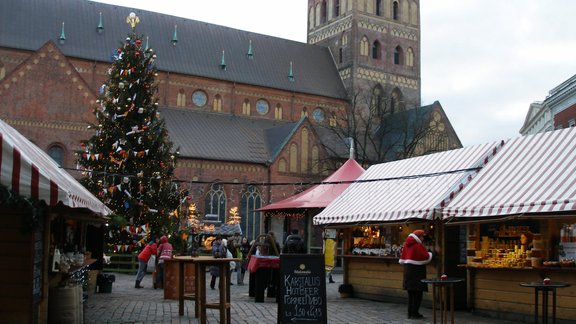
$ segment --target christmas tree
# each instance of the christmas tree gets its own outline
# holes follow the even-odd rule
[[[94,110],[97,124],[88,126],[96,132],[90,139],[82,142],[82,149],[78,154],[78,165],[84,168],[84,177],[81,182],[115,212],[114,221],[106,237],[109,247],[122,247],[121,250],[130,250],[134,243],[145,244],[147,234],[159,235],[172,232],[177,222],[172,212],[179,206],[178,188],[172,179],[178,152],[172,152],[173,145],[158,111],[157,85],[154,80],[157,72],[154,62],[156,58],[154,51],[142,42],[143,36],[137,35],[135,29],[140,19],[132,12],[127,19],[132,28],[128,36],[115,51],[112,64],[108,71],[108,79],[100,88],[101,95]]]

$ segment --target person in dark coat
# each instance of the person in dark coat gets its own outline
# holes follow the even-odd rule
[[[421,280],[426,278],[426,266],[432,259],[432,252],[427,251],[423,243],[425,232],[422,230],[416,230],[408,236],[403,247],[399,263],[404,265],[403,287],[408,293],[408,319],[420,319],[424,317],[419,312],[419,308],[422,301],[423,292],[427,290],[427,284],[421,282]]]
[[[217,235],[212,244],[212,254],[214,258],[226,258],[227,253],[227,249],[225,244],[223,244],[223,240],[221,235]],[[219,276],[219,268],[216,266],[211,266],[209,271],[211,275],[210,287],[213,291],[215,288],[216,280]]]
[[[288,235],[285,241],[282,251],[284,253],[297,253],[301,254],[306,253],[306,247],[303,239],[300,237],[298,229],[293,229],[290,235]]]

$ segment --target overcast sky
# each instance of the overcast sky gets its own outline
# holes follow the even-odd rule
[[[573,18],[576,11],[576,0],[421,0],[421,47],[422,105],[427,105],[439,100],[464,146],[517,137],[531,102],[544,100],[549,91],[576,73],[576,36],[573,25]],[[98,0],[117,5],[159,12],[302,42],[306,42],[307,22],[307,0],[162,0]]]

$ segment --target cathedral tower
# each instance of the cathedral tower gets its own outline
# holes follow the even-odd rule
[[[308,0],[308,43],[329,47],[347,90],[352,104],[369,105],[386,114],[414,108],[421,106],[420,43],[420,25],[419,0]]]

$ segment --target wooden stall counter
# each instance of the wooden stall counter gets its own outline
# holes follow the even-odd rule
[[[494,313],[504,319],[515,320],[532,315],[534,306],[534,294],[519,284],[526,282],[540,282],[547,277],[553,281],[567,283],[569,287],[559,290],[557,294],[557,319],[562,320],[571,320],[576,318],[576,309],[572,306],[576,304],[576,281],[575,270],[566,268],[545,268],[541,267],[535,268],[503,268],[473,267],[467,266],[467,289],[468,293],[467,300],[468,308],[488,313]]]

